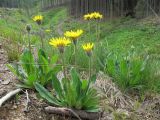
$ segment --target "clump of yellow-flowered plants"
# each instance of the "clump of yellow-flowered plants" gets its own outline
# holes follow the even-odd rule
[[[91,19],[99,20],[103,18],[103,15],[101,13],[97,12],[91,12],[93,13],[89,13],[84,15],[84,20],[93,20]]]
[[[71,30],[72,31],[66,31],[64,34],[65,37],[53,38],[51,38],[49,44],[54,47],[57,48],[58,48],[59,51],[62,56],[62,64],[64,69],[65,64],[64,63],[64,58],[63,54],[66,46],[69,46],[71,43],[72,42],[74,46],[75,63],[76,66],[76,58],[77,46],[76,48],[77,44],[78,38],[82,35],[84,31],[81,29],[79,29],[75,31]],[[91,60],[92,52],[94,45],[94,43],[85,43],[87,44],[83,44],[82,47],[83,49],[86,53],[89,58],[89,77],[91,77]],[[64,70],[64,76],[65,74],[65,68]]]
[[[36,59],[32,56],[30,38],[29,41],[29,47],[30,51],[25,51],[22,58],[24,63],[26,66],[23,71],[27,71],[23,73],[24,75],[16,74],[24,79],[24,84],[23,82],[22,87],[27,88],[34,88],[38,91],[42,98],[43,98],[49,102],[50,104],[55,105],[59,107],[66,107],[70,109],[71,108],[77,110],[84,110],[88,112],[99,112],[99,97],[97,93],[97,90],[91,87],[90,88],[91,81],[95,81],[97,77],[91,77],[91,61],[94,45],[94,43],[90,42],[80,45],[82,49],[86,52],[86,56],[88,56],[89,60],[89,79],[82,80],[74,68],[71,69],[70,74],[71,75],[67,76],[65,66],[64,56],[65,48],[71,45],[72,43],[74,46],[74,53],[76,54],[77,50],[77,46],[79,39],[83,34],[85,32],[81,29],[76,30],[66,31],[62,37],[54,37],[50,39],[49,44],[50,45],[57,49],[61,56],[62,62],[62,68],[64,76],[65,77],[61,79],[57,78],[57,74],[61,69],[59,69],[59,65],[57,65],[57,57],[53,56],[54,61],[51,57],[46,55],[44,50],[40,49],[38,52],[38,58]],[[43,30],[40,26],[42,25],[43,17],[42,15],[38,15],[33,17],[33,19],[38,25],[41,31],[40,30],[40,35],[43,49],[43,45],[42,32],[50,33],[52,31],[49,29]],[[43,86],[49,85],[47,84],[51,82],[52,82],[52,86],[55,94],[50,94],[52,93]],[[28,39],[31,31],[31,26],[27,24],[26,29],[27,33],[28,31]],[[99,14],[95,13],[93,15],[95,19],[99,19]],[[24,62],[26,62],[26,61],[30,62],[29,64]],[[56,67],[54,68],[56,69],[52,69],[52,66]],[[24,78],[25,74],[26,75],[28,76]],[[31,76],[32,78],[34,80],[31,80]],[[28,60],[28,56],[30,57]],[[80,119],[82,118],[77,117]],[[18,70],[18,68],[15,69]],[[54,64],[53,63],[55,60]]]
[[[103,17],[103,15],[101,13],[97,12],[94,12],[86,14],[83,16],[84,20],[88,21],[88,30],[90,35],[91,33],[91,26],[90,22],[92,21],[96,21],[96,34],[97,42],[99,40],[100,36],[100,26],[99,22]]]

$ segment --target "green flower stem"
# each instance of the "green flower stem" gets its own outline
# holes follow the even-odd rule
[[[43,39],[41,36],[41,40],[42,46],[41,44],[43,50],[44,46]]]
[[[88,23],[88,27],[89,35],[89,39],[91,39],[91,25],[89,20]]]
[[[100,39],[101,30],[100,27],[100,22],[98,20],[98,39]]]
[[[62,63],[62,68],[64,76],[65,80],[66,78],[66,71],[65,64],[64,55],[65,54],[61,53]]]
[[[17,42],[17,53],[18,51],[17,55],[19,59],[20,57],[20,46],[18,40]]]
[[[92,74],[91,67],[91,63],[92,59],[90,55],[89,57],[89,79],[86,92],[87,93],[90,86],[91,80],[91,72]]]
[[[44,45],[43,38],[43,30],[40,26],[40,35],[41,45],[42,49],[44,49]]]
[[[92,60],[90,55],[89,60],[89,80],[91,77],[91,72],[92,74],[91,66],[91,62]]]
[[[98,42],[100,38],[100,25],[99,21],[96,21],[96,36]]]
[[[98,22],[96,20],[96,38],[98,42]]]
[[[77,50],[77,45],[75,43],[74,48],[74,64],[76,68],[76,56],[77,58],[76,54]]]
[[[28,37],[29,49],[31,53],[31,45],[30,36],[30,32],[28,32]]]

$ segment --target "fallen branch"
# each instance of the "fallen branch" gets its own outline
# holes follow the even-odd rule
[[[72,117],[76,117],[80,120],[84,119],[91,120],[98,120],[100,117],[101,116],[100,113],[98,113],[92,112],[94,113],[90,112],[86,112],[81,110],[74,110],[66,108],[60,108],[49,106],[47,107],[45,107],[45,112],[55,114],[68,116]]]
[[[17,89],[15,90],[10,92],[0,99],[0,106],[1,108],[2,104],[8,100],[15,95],[21,91],[21,89]]]

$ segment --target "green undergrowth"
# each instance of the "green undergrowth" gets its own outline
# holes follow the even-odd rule
[[[159,73],[160,69],[160,61],[159,63],[160,57],[160,48],[159,50],[160,44],[160,26],[150,23],[150,24],[143,22],[140,20],[133,19],[127,18],[121,18],[121,19],[110,21],[104,21],[100,23],[101,29],[101,35],[99,40],[96,39],[96,31],[95,29],[96,23],[94,22],[91,23],[91,33],[89,33],[88,28],[87,29],[88,24],[86,21],[80,20],[75,20],[71,19],[66,21],[63,25],[63,31],[69,30],[82,29],[83,29],[85,33],[81,39],[79,41],[79,46],[80,48],[83,43],[90,41],[95,43],[95,47],[94,51],[93,62],[92,64],[95,71],[97,71],[102,70],[103,72],[106,63],[107,57],[112,54],[118,54],[123,57],[130,51],[134,50],[138,55],[142,58],[146,57],[144,56],[149,56],[149,58],[147,66],[151,66],[147,69],[151,70],[148,72],[152,74],[143,73],[145,74],[144,78],[145,80],[148,76],[149,82],[145,86],[145,90],[151,90],[160,92],[159,85],[160,87],[160,79],[158,78],[160,75]],[[83,68],[88,66],[87,60],[86,59],[81,50],[79,50],[79,57],[77,62],[78,66]],[[118,83],[120,87],[120,85],[122,83]],[[127,86],[126,84],[126,88],[127,90]],[[80,59],[83,58],[83,60]],[[125,73],[120,73],[123,74]],[[123,81],[125,80],[120,80]],[[139,86],[138,84],[137,87]]]
[[[28,35],[26,29],[26,25],[29,24],[32,26],[30,38],[31,40],[31,44],[39,48],[40,46],[40,37],[36,35],[39,30],[39,27],[32,19],[33,16],[39,14],[43,15],[44,17],[43,26],[44,32],[46,29],[50,29],[52,31],[51,35],[47,33],[45,36],[44,41],[47,41],[45,44],[47,51],[51,52],[51,48],[50,47],[48,48],[48,40],[53,36],[57,35],[56,31],[56,27],[59,23],[61,20],[61,18],[66,18],[66,9],[58,8],[47,10],[48,11],[39,12],[30,16],[26,16],[26,14],[24,10],[22,9],[18,9],[0,8],[0,36],[4,44],[3,45],[6,50],[7,52],[8,50],[8,55],[9,61],[13,61],[18,60],[19,57],[18,57],[24,46],[27,47],[28,45]],[[19,47],[20,49],[18,50],[17,48]],[[9,46],[11,45],[12,47]]]
[[[127,54],[129,51],[134,50],[141,57],[149,56],[149,66],[151,66],[151,72],[153,77],[151,77],[152,85],[146,88],[151,90],[160,92],[160,79],[159,81],[160,75],[159,73],[160,69],[160,39],[159,41],[160,35],[160,26],[156,24],[149,23],[145,23],[144,21],[128,18],[122,18],[110,21],[106,20],[99,23],[100,25],[100,33],[101,31],[100,37],[97,41],[96,36],[96,29],[95,31],[96,22],[91,22],[91,31],[89,34],[88,26],[88,22],[81,19],[74,19],[68,16],[67,9],[63,7],[52,9],[37,13],[44,16],[44,20],[42,25],[44,29],[51,29],[51,33],[47,33],[44,38],[45,42],[45,49],[49,56],[51,56],[57,52],[53,48],[49,46],[48,42],[51,37],[59,36],[57,29],[60,29],[63,33],[67,30],[71,30],[82,29],[84,30],[84,34],[82,36],[78,41],[78,48],[76,62],[80,70],[86,70],[88,67],[88,59],[82,49],[82,44],[88,42],[94,42],[95,44],[93,55],[92,64],[93,72],[97,72],[100,70],[105,71],[106,64],[106,60],[108,56],[115,53],[123,56]],[[25,29],[26,24],[32,24],[32,32],[35,33],[39,29],[37,25],[33,22],[32,17],[26,17],[22,10],[18,10],[14,9],[12,10],[8,10],[0,9],[0,14],[2,15],[0,19],[0,35],[10,40],[17,41],[12,43],[16,44],[18,43],[22,43],[27,47],[27,37]],[[65,54],[65,63],[68,65],[72,65],[74,61],[72,57],[73,46],[66,48]],[[36,48],[40,47],[40,39],[35,34],[31,34],[31,42]],[[63,26],[59,26],[60,23]]]

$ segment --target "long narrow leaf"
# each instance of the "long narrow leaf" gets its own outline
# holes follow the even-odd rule
[[[62,100],[63,96],[63,93],[60,81],[59,81],[55,75],[52,75],[52,82],[53,88],[54,88],[56,92],[60,99],[61,98]]]
[[[35,83],[35,88],[43,98],[47,100],[49,102],[58,106],[61,106],[60,102],[53,96],[52,96],[50,92],[43,87],[43,86],[38,83]]]

